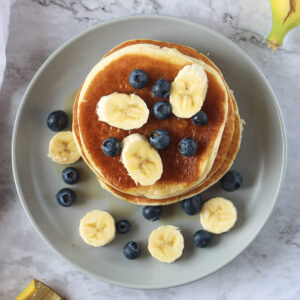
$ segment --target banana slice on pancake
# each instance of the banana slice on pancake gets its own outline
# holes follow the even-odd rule
[[[79,228],[79,232],[82,239],[88,244],[95,247],[101,247],[107,244],[112,241],[115,237],[116,230],[115,223],[114,219],[108,212],[100,210],[94,210],[89,212],[81,219]]]
[[[221,197],[216,197],[218,198],[213,198],[206,202],[203,206],[200,213],[200,222],[205,230],[212,233],[219,234],[229,231],[235,224],[237,219],[237,211],[234,205],[231,201]]]
[[[122,141],[122,145],[121,160],[128,172],[131,177],[135,182],[145,186],[151,185],[155,183],[161,176],[163,171],[163,167],[161,158],[157,150],[152,147],[147,139],[141,134],[136,133],[128,136]]]
[[[70,164],[75,162],[80,159],[80,155],[73,137],[73,133],[70,131],[65,131],[57,133],[50,141],[49,146],[49,151],[48,155],[51,160],[59,164]]]
[[[171,85],[170,96],[170,101],[172,108],[173,114],[180,118],[189,118],[193,116],[198,112],[199,112],[204,102],[207,92],[208,85],[208,81],[206,73],[203,67],[198,64],[190,64],[192,65],[187,65],[180,70]]]
[[[109,95],[101,97],[101,98],[97,105],[96,112],[98,116],[99,121],[103,121],[112,126],[126,130],[136,129],[141,127],[148,121],[149,111],[145,102],[138,95],[132,94],[129,95],[122,93],[115,92]]]
[[[162,262],[168,263],[172,263],[181,256],[184,248],[184,240],[182,235],[178,227],[173,226],[169,225],[163,225],[154,230],[150,235],[148,243],[148,249],[152,256]]]

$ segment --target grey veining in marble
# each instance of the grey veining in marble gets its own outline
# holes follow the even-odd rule
[[[0,299],[6,300],[13,299],[28,283],[33,276],[49,284],[68,299],[131,299],[210,299],[223,300],[248,299],[292,300],[300,299],[300,196],[299,172],[300,168],[299,154],[300,150],[300,87],[299,83],[300,71],[300,27],[290,32],[282,49],[275,53],[267,49],[265,39],[272,24],[270,5],[268,0],[248,0],[238,1],[214,0],[192,1],[180,0],[167,1],[161,0],[136,0],[132,1],[112,0],[18,0],[12,7],[11,15],[10,34],[7,47],[7,68],[0,98],[0,240]],[[23,210],[17,196],[12,177],[10,148],[13,123],[22,94],[34,74],[46,58],[60,45],[75,34],[95,24],[117,17],[135,14],[157,14],[178,16],[206,25],[225,35],[236,43],[248,53],[266,75],[278,97],[285,119],[289,145],[288,169],[285,183],[272,216],[260,234],[247,250],[231,263],[216,273],[200,281],[181,287],[155,291],[147,291],[133,290],[111,286],[86,277],[56,255],[47,247],[34,230]]]

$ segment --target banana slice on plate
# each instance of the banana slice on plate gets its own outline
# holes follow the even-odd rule
[[[64,131],[58,133],[50,140],[49,147],[49,153],[48,155],[51,160],[59,164],[70,164],[75,162],[80,159],[80,155],[79,153],[71,131]]]
[[[148,242],[148,249],[152,256],[162,262],[168,263],[172,263],[181,256],[184,248],[184,240],[182,235],[180,232],[179,228],[171,225],[163,225],[154,230],[150,235]]]
[[[136,133],[126,137],[122,142],[121,160],[128,172],[131,177],[135,182],[145,186],[151,185],[155,183],[161,176],[163,171],[163,167],[162,163],[161,158],[157,150],[153,148],[147,139],[141,134]]]
[[[229,231],[235,224],[237,219],[237,211],[234,205],[231,201],[220,197],[216,197],[218,198],[213,198],[206,202],[203,206],[200,212],[200,222],[205,230],[212,233],[219,234]]]
[[[204,102],[207,92],[208,85],[208,81],[206,73],[203,67],[197,64],[193,64],[191,65],[187,65],[180,70],[171,85],[170,96],[170,102],[172,107],[172,111],[175,116],[182,118],[189,118],[193,116],[198,112],[199,112]]]
[[[79,228],[79,232],[82,239],[88,244],[95,247],[100,247],[105,245],[111,242],[115,237],[116,230],[114,218],[108,212],[100,210],[94,210],[89,212],[81,219]]]
[[[141,127],[148,121],[149,111],[145,102],[138,95],[132,94],[129,95],[122,93],[115,92],[109,95],[101,97],[101,98],[97,105],[96,112],[98,116],[99,121],[105,122],[114,127],[120,128],[125,130],[136,129]]]

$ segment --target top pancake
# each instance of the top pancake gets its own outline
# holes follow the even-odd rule
[[[97,103],[101,97],[116,91],[129,94],[135,92],[145,101],[150,111],[154,103],[160,100],[152,95],[151,88],[154,82],[160,78],[165,78],[172,82],[178,72],[184,65],[192,63],[204,63],[173,50],[169,51],[163,50],[161,55],[161,48],[156,49],[155,57],[146,52],[136,50],[150,47],[142,44],[140,48],[133,48],[112,60],[105,64],[101,61],[90,73],[83,86],[79,96],[78,120],[80,131],[80,137],[86,156],[96,173],[104,178],[117,189],[126,193],[137,195],[143,195],[149,198],[164,198],[182,193],[187,190],[191,189],[205,179],[213,164],[218,150],[223,132],[228,110],[228,92],[221,76],[212,68],[206,65],[204,66],[208,76],[209,83],[208,92],[203,108],[209,119],[207,126],[199,127],[191,123],[191,119],[181,119],[174,116],[164,121],[156,120],[151,113],[148,122],[140,129],[128,131],[115,128],[99,121],[95,112]],[[164,171],[161,179],[152,186],[148,187],[137,186],[128,174],[118,157],[108,157],[103,154],[101,147],[102,142],[109,136],[114,136],[122,139],[131,133],[138,132],[148,137],[154,129],[167,129],[171,136],[171,144],[168,149],[159,151],[163,162]],[[141,90],[135,90],[128,84],[128,78],[131,71],[136,68],[140,68],[146,71],[150,78],[148,86]],[[198,151],[194,157],[184,157],[177,150],[178,141],[187,136],[193,137],[198,142]],[[110,58],[113,54],[129,47],[120,49],[107,57]]]

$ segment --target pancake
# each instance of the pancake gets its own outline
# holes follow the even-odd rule
[[[225,158],[230,145],[233,134],[234,126],[234,114],[233,101],[231,93],[225,81],[224,81],[231,101],[229,101],[228,112],[227,118],[220,146],[215,160],[212,168],[209,173],[207,177],[208,178],[220,167]],[[159,41],[138,39],[140,40],[133,40],[127,41],[121,44],[114,48],[105,55],[105,57],[115,51],[132,44],[142,43],[153,44],[162,47],[167,47],[176,49],[182,53],[201,60],[211,66],[223,77],[220,71],[211,60],[210,60],[204,55],[198,52],[194,49],[187,46],[180,45],[172,43],[163,42]],[[80,150],[82,146],[80,141],[77,120],[77,108],[79,91],[74,102],[73,123],[73,131],[75,134],[75,140],[78,140],[77,145]],[[108,183],[103,176],[102,178],[103,181]],[[84,154],[82,153],[83,158],[86,160]],[[88,163],[91,169],[93,167]]]
[[[216,158],[227,118],[228,104],[228,92],[227,88],[218,72],[206,64],[204,66],[209,78],[209,87],[208,94],[204,103],[203,109],[208,115],[210,121],[205,127],[198,127],[186,119],[179,119],[173,116],[162,124],[151,115],[146,125],[139,129],[129,131],[113,128],[106,124],[98,121],[95,112],[96,105],[101,96],[116,91],[130,93],[134,92],[127,82],[128,75],[137,63],[144,64],[143,68],[150,76],[149,88],[151,88],[151,83],[160,78],[165,77],[172,81],[180,69],[187,63],[197,62],[190,57],[186,57],[173,51],[171,56],[168,49],[168,54],[160,64],[159,70],[152,68],[153,60],[146,55],[141,57],[140,53],[133,55],[127,53],[117,58],[115,67],[112,62],[98,72],[92,71],[92,80],[87,85],[86,80],[79,95],[78,117],[80,141],[87,160],[99,178],[103,178],[114,188],[127,194],[143,195],[149,198],[165,198],[185,192],[200,184],[207,176],[211,169]],[[172,144],[168,150],[160,152],[164,167],[163,177],[151,187],[137,186],[128,175],[126,170],[117,157],[109,158],[102,153],[101,146],[103,140],[109,136],[115,136],[121,139],[134,132],[139,132],[147,136],[153,130],[159,128],[167,129],[171,135]],[[177,147],[179,140],[191,134],[197,141],[200,146],[197,153],[194,157],[184,157],[178,152]],[[156,100],[148,90],[135,92],[141,96],[150,108]],[[108,84],[109,78],[115,73],[110,70],[116,70],[117,65],[121,81],[115,80],[117,85]],[[170,58],[179,57],[179,62],[170,62]],[[225,154],[218,163],[222,163]],[[142,48],[149,48],[141,44]],[[114,54],[113,53],[107,57],[109,58]],[[101,88],[105,84],[105,89]]]
[[[228,117],[225,128],[218,154],[209,175],[214,174],[213,169],[217,170],[219,168],[217,166],[224,161],[224,154],[226,154],[230,144],[230,147],[230,149],[226,158],[226,163],[223,164],[222,167],[216,176],[212,177],[211,180],[207,180],[200,186],[203,188],[207,188],[216,181],[227,171],[231,164],[237,152],[239,147],[241,134],[240,119],[237,112],[235,116],[236,120],[235,125],[237,130],[235,130],[235,141],[231,145],[230,132],[230,122],[228,122],[230,118],[230,108],[229,110]],[[154,200],[141,197],[132,197],[126,198],[126,194],[122,194],[117,190],[113,191],[112,189],[108,187],[109,190],[118,196],[128,201],[138,204],[146,204],[151,205],[172,203],[181,200],[178,197],[173,199],[165,199],[164,203],[159,200]],[[148,43],[156,43],[154,44],[163,43],[165,47],[166,45],[178,48],[182,51],[186,50],[191,53],[188,54],[197,56],[216,68],[218,70],[210,60],[203,55],[199,53],[195,50],[191,48],[184,46],[162,42],[154,41],[146,41]],[[78,98],[77,96],[74,106],[74,111],[73,130],[75,138],[78,143],[78,129],[76,116],[77,102]],[[194,194],[196,194],[201,191],[199,188],[192,191],[188,194],[183,195],[181,198],[183,199]],[[137,40],[133,41],[129,41],[122,44],[121,46],[130,43],[134,43],[139,42],[141,43],[146,42],[143,40]],[[84,155],[82,152],[83,159],[85,159]],[[80,140],[78,148],[80,149]],[[101,178],[101,184],[104,178]],[[219,155],[221,151],[223,155]],[[237,105],[234,103],[235,107]]]

